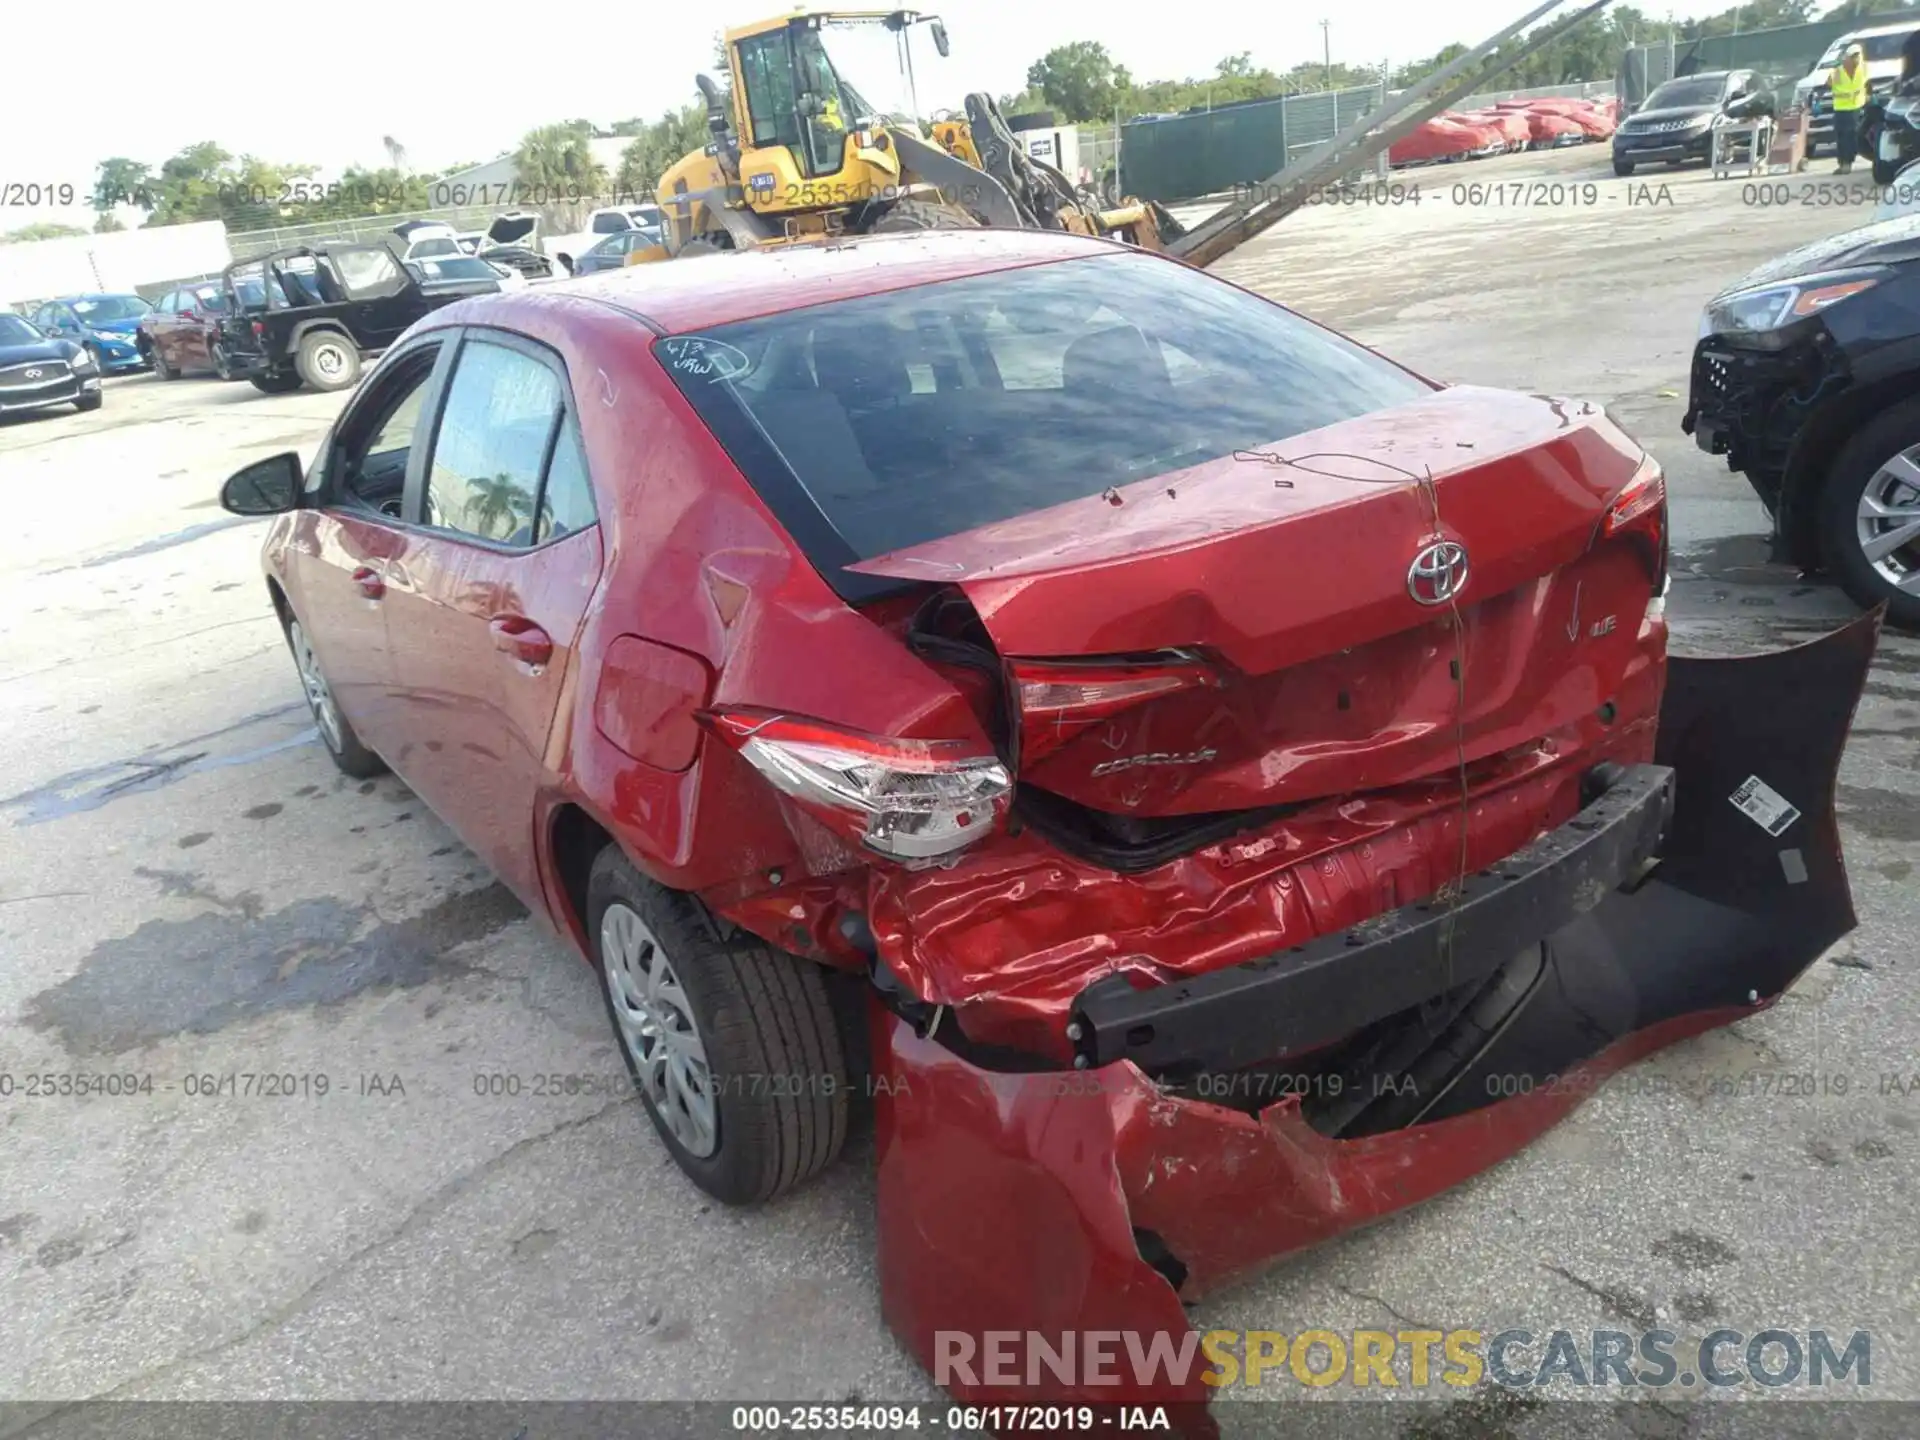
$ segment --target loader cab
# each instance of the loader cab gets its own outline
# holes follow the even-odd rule
[[[760,213],[819,209],[856,203],[888,188],[899,178],[899,164],[884,133],[888,125],[918,125],[911,48],[913,31],[925,28],[940,56],[947,53],[946,32],[937,18],[910,11],[804,12],[747,28],[729,37],[728,48],[733,71],[733,122],[740,152],[740,180],[748,204]]]

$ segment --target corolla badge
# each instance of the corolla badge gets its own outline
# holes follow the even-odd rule
[[[1105,762],[1091,768],[1092,777],[1099,777],[1142,766],[1172,766],[1202,764],[1216,758],[1217,751],[1207,748],[1192,752],[1182,753],[1156,752],[1137,755]]]
[[[1465,586],[1468,576],[1468,553],[1462,545],[1449,541],[1439,541],[1428,545],[1416,554],[1407,574],[1408,593],[1418,603],[1428,606],[1444,604],[1456,597]]]

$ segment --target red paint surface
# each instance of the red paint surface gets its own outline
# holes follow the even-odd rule
[[[969,1035],[1061,1058],[1067,1005],[1095,977],[1125,969],[1146,983],[1232,964],[1430,895],[1457,872],[1499,859],[1574,812],[1580,775],[1599,760],[1649,757],[1664,671],[1665,625],[1644,618],[1652,579],[1634,541],[1596,540],[1601,515],[1644,458],[1594,406],[1462,387],[1277,447],[1289,467],[1221,462],[1102,502],[1069,505],[878,560],[867,568],[942,576],[967,593],[1006,660],[1198,646],[1226,682],[1163,696],[1064,737],[1023,778],[1108,812],[1157,817],[1290,804],[1289,812],[1141,874],[1123,876],[1004,826],[942,867],[908,870],[861,851],[781,797],[735,752],[685,728],[690,701],[795,714],[871,735],[988,744],[979,679],[944,672],[901,642],[911,599],[854,610],[807,563],[656,363],[641,312],[677,329],[1014,265],[1110,252],[1099,241],[983,231],[626,269],[563,289],[488,297],[439,310],[419,328],[502,324],[556,350],[571,378],[601,525],[536,551],[508,553],[348,511],[302,511],[275,522],[266,552],[356,728],[537,913],[587,950],[553,846],[555,816],[572,806],[598,821],[643,872],[787,950],[851,969],[863,964],[838,922],[864,911],[888,968]],[[1191,1248],[1197,1285],[1424,1197],[1517,1147],[1561,1114],[1538,1097],[1385,1141],[1329,1148],[1282,1108],[1255,1119],[1159,1099],[1119,1066],[1099,1094],[1046,1095],[1045,1081],[986,1076],[883,1018],[877,1066],[914,1080],[913,1097],[881,1102],[881,1271],[889,1319],[921,1354],[932,1327],[1038,1317],[1054,1328],[1185,1329],[1179,1301],[1134,1250],[1129,1215]],[[1411,555],[1435,536],[1463,540],[1474,561],[1457,613],[1418,606],[1406,591]],[[1213,749],[1205,763],[1095,775],[1098,755]],[[545,665],[496,644],[500,621],[553,642]],[[369,602],[349,577],[364,566],[384,577],[384,598]]]
[[[1254,1116],[1165,1095],[1128,1063],[1097,1071],[1015,1076],[982,1072],[876,1007],[874,1025],[882,1306],[890,1327],[938,1380],[942,1333],[971,1335],[983,1356],[989,1332],[1131,1332],[1146,1356],[1157,1338],[1174,1355],[1190,1333],[1182,1303],[1279,1257],[1433,1197],[1515,1152],[1565,1117],[1608,1075],[1659,1049],[1752,1011],[1701,1012],[1627,1036],[1563,1077],[1568,1082],[1455,1118],[1358,1141],[1328,1141],[1300,1119],[1296,1095]],[[1196,1349],[1190,1372],[1148,1368],[1145,1385],[1126,1367],[1127,1384],[1064,1386],[1042,1367],[1030,1385],[991,1385],[982,1368],[952,1393],[969,1403],[1205,1403],[1214,1391],[1201,1378],[1209,1367]],[[1181,1293],[1140,1257],[1134,1228],[1155,1231],[1189,1269]],[[1210,1422],[1189,1412],[1185,1434],[1204,1435]]]

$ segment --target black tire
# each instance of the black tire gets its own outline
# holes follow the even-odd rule
[[[153,372],[162,381],[172,381],[179,378],[180,372],[167,361],[159,346],[154,346],[151,352]]]
[[[726,253],[725,248],[704,237],[696,236],[685,242],[674,254],[674,258],[695,258]]]
[[[240,378],[240,373],[233,364],[231,358],[224,344],[218,341],[210,343],[210,356],[215,375],[223,382],[230,382]]]
[[[1616,158],[1613,162],[1613,173],[1619,177],[1629,177],[1635,172],[1635,162]]]
[[[77,411],[84,412],[98,411],[103,405],[103,392],[96,391],[91,393],[82,395],[74,400],[74,405]]]
[[[299,374],[287,373],[269,373],[250,377],[251,384],[264,393],[273,394],[291,393],[301,388],[303,382]]]
[[[297,619],[283,616],[283,631],[322,743],[336,767],[353,779],[369,779],[384,773],[390,768],[380,757],[362,744],[348,719],[333,700],[324,675]],[[331,722],[323,712],[321,699],[314,689],[316,679],[331,710]]]
[[[1909,593],[1880,572],[1864,552],[1859,530],[1859,511],[1868,486],[1891,459],[1920,444],[1920,400],[1910,400],[1887,409],[1857,429],[1832,462],[1817,506],[1821,546],[1829,571],[1856,602],[1867,608],[1887,602],[1889,623],[1903,629],[1920,630],[1920,594]],[[1920,569],[1920,543],[1901,548]],[[1908,503],[1920,507],[1920,493]]]
[[[979,228],[978,221],[965,212],[936,202],[907,198],[895,202],[870,226],[873,233],[921,232],[931,230]]]
[[[596,859],[589,877],[586,922],[609,1022],[650,1120],[679,1167],[702,1191],[729,1205],[762,1203],[817,1175],[840,1154],[847,1133],[851,1092],[846,1056],[822,969],[739,931],[725,936],[722,927],[694,897],[666,889],[641,875],[618,847],[609,845]],[[710,1143],[692,1149],[657,1105],[616,1005],[608,934],[630,926],[637,918],[649,975],[664,956],[687,1006],[691,1031],[704,1055],[714,1113]],[[622,912],[609,927],[607,915],[618,907]]]
[[[357,382],[361,372],[361,362],[358,347],[352,339],[340,331],[325,329],[310,331],[300,340],[295,358],[295,367],[301,379],[314,389],[327,392],[344,390]]]

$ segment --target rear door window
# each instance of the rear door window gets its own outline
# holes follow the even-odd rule
[[[587,528],[597,521],[583,448],[565,399],[566,390],[559,370],[519,343],[472,338],[459,351],[440,416],[427,473],[422,515],[426,524],[503,546],[522,549]]]
[[[1284,309],[1185,267],[1134,254],[1074,259],[826,304],[658,341],[655,354],[742,470],[823,573],[850,598],[875,593],[870,578],[844,573],[845,565],[1254,449],[1431,394],[1428,384],[1373,353]]]

